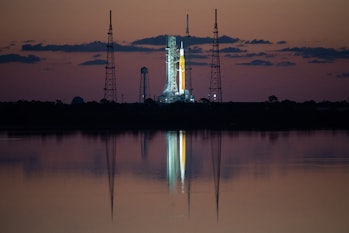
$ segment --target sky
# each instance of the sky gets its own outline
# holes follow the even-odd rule
[[[192,83],[196,100],[207,97],[209,86],[211,54],[212,45],[210,40],[203,42],[202,38],[213,38],[214,8],[218,9],[218,28],[220,39],[220,59],[223,100],[243,102],[252,101],[266,101],[270,95],[275,95],[280,100],[306,101],[310,100],[321,101],[327,100],[336,101],[349,100],[349,32],[347,24],[349,20],[349,2],[345,0],[238,0],[234,1],[182,0],[173,1],[163,0],[121,0],[117,1],[77,0],[35,0],[31,1],[17,0],[2,0],[0,4],[0,101],[34,100],[49,101],[60,100],[68,104],[76,96],[80,96],[86,101],[101,101],[104,87],[107,33],[109,25],[109,10],[112,10],[113,35],[116,46],[115,54],[118,102],[135,102],[139,101],[140,79],[140,69],[144,66],[148,67],[150,90],[152,98],[159,96],[164,88],[166,79],[165,57],[166,35],[185,36],[187,14],[189,14],[192,53]]]

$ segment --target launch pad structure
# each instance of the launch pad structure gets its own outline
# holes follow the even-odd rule
[[[167,36],[166,59],[166,83],[161,95],[158,98],[158,102],[163,103],[185,102],[190,103],[195,102],[193,91],[191,76],[190,47],[189,42],[190,38],[188,20],[189,22],[188,15],[187,16],[186,39],[188,60],[186,69],[185,52],[183,41],[180,42],[180,46],[177,47],[176,36]],[[220,66],[217,18],[217,9],[215,9],[215,16],[214,33],[212,54],[211,73],[209,91],[208,97],[210,102],[222,102],[222,92]],[[111,10],[110,12],[110,21],[108,35],[107,54],[106,71],[104,91],[104,100],[112,102],[117,102],[116,78],[115,71],[114,44],[113,39]],[[145,102],[148,97],[149,99],[149,80],[147,77],[148,70],[146,67],[142,67],[141,72],[141,78],[139,102]],[[188,85],[186,85],[186,70],[188,73]]]
[[[189,91],[186,87],[185,82],[185,57],[183,45],[182,41],[179,50],[176,43],[176,36],[168,36],[167,46],[166,49],[167,53],[166,58],[166,78],[167,84],[166,82],[162,95],[158,96],[158,101],[161,103],[187,102],[194,102],[194,97]],[[178,86],[177,83],[177,76],[178,78]]]

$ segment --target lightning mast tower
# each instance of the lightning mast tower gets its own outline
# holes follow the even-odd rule
[[[187,13],[186,24],[186,31],[187,43],[186,41],[187,47],[186,66],[188,74],[189,86],[189,92],[192,96],[193,94],[192,79],[191,74],[191,70],[192,70],[190,57],[191,53],[190,43],[190,36],[191,38],[189,31],[189,16]]]
[[[215,9],[215,18],[214,31],[213,46],[212,53],[211,74],[210,80],[209,95],[209,100],[212,102],[222,102],[222,97],[221,78],[220,67],[219,46],[218,36],[217,15],[217,9]]]
[[[104,95],[104,99],[108,101],[113,101],[117,102],[116,78],[115,72],[115,68],[114,47],[113,39],[112,24],[112,13],[110,9],[110,21],[108,35],[107,51],[107,55],[106,74],[105,80]]]

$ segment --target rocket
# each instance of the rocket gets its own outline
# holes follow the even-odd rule
[[[181,42],[180,52],[179,61],[179,94],[184,94],[185,86],[185,62],[184,53],[183,42]]]

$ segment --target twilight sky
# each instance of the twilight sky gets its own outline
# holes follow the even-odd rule
[[[213,36],[214,8],[218,8],[218,22],[219,36],[225,35],[229,37],[221,40],[220,49],[223,101],[265,101],[271,95],[276,95],[280,100],[287,99],[298,101],[349,100],[349,32],[347,24],[349,20],[349,2],[345,0],[240,0],[233,1],[181,0],[174,1],[162,0],[121,0],[117,1],[77,0],[35,0],[31,1],[17,0],[2,0],[0,4],[0,101],[33,100],[61,100],[69,104],[73,96],[81,96],[87,101],[98,101],[103,98],[105,72],[103,62],[106,58],[105,45],[109,21],[109,10],[113,10],[113,25],[114,41],[118,44],[115,55],[116,61],[117,88],[119,101],[132,102],[138,101],[140,77],[140,67],[145,66],[149,68],[150,90],[152,97],[160,95],[165,84],[165,37],[156,38],[160,35],[185,35],[185,20],[188,12],[190,20],[190,33],[193,37],[192,45],[196,52],[192,59],[194,63],[192,74],[194,94],[197,99],[207,96],[209,86],[211,45],[198,39]]]

